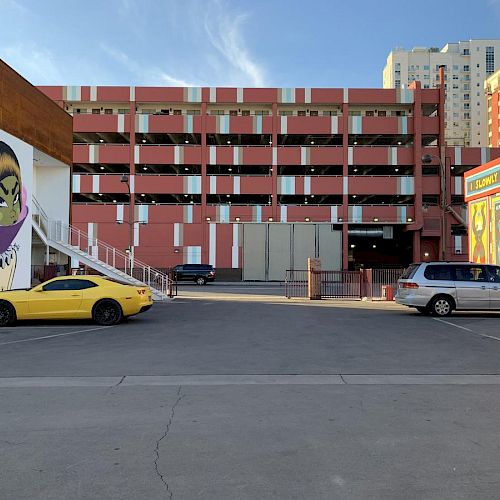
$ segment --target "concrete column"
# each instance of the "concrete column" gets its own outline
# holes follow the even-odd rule
[[[308,297],[312,300],[321,300],[321,263],[320,259],[308,257]]]

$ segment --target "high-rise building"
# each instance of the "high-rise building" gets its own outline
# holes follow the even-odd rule
[[[485,90],[487,98],[487,129],[488,145],[491,147],[500,147],[500,70],[498,70],[485,81]]]
[[[444,88],[423,89],[418,81],[406,89],[279,88],[61,87],[40,88],[73,116],[73,146],[72,223],[87,234],[92,250],[99,239],[122,251],[132,245],[136,258],[160,269],[183,263],[210,263],[218,269],[218,279],[283,280],[286,269],[306,269],[308,256],[321,258],[323,269],[354,269],[360,267],[401,266],[413,261],[444,259],[467,259],[468,244],[464,225],[463,172],[500,156],[500,148],[444,147]],[[424,154],[432,155],[430,164],[421,161]]]
[[[490,40],[472,40],[446,44],[442,49],[434,47],[428,48],[416,47],[411,50],[396,48],[389,54],[383,73],[383,88],[404,88],[414,81],[422,81],[422,88],[433,88],[439,84],[439,66],[444,66],[446,99],[445,114],[445,140],[449,146],[488,146],[488,139],[486,127],[487,106],[484,91],[484,80],[491,75],[500,64],[500,40],[492,39]]]

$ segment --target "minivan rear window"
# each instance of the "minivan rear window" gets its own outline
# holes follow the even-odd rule
[[[407,267],[401,276],[400,279],[410,279],[414,276],[420,265],[421,264],[411,264],[408,268]]]
[[[428,265],[424,272],[424,277],[429,280],[435,280],[454,281],[454,267],[450,265]]]

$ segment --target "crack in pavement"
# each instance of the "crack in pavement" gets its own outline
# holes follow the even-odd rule
[[[172,407],[171,407],[169,419],[167,425],[163,434],[156,442],[155,450],[154,450],[156,457],[154,461],[155,471],[160,478],[163,484],[165,485],[169,500],[172,500],[173,496],[173,492],[171,490],[165,474],[160,472],[158,463],[160,459],[160,445],[161,441],[165,439],[169,433],[172,425],[175,414],[175,410],[177,406],[180,402],[186,395],[181,394],[182,386],[179,386],[177,393],[177,398]]]
[[[114,389],[117,389],[124,381],[126,377],[126,375],[123,375],[119,381],[115,385],[111,386],[106,390],[106,394],[110,394],[109,393],[113,394]]]

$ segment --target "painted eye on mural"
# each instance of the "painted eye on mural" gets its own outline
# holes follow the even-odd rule
[[[4,208],[8,207],[8,206],[7,202],[0,198],[0,208]]]
[[[18,193],[14,196],[13,203],[14,205],[18,203],[19,201],[19,195]]]

